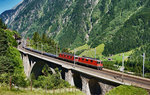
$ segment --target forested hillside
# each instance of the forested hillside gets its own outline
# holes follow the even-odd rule
[[[16,31],[12,31],[6,28],[8,27],[3,23],[1,19],[0,20],[0,84],[4,83],[5,84],[9,84],[9,80],[11,79],[11,81],[15,86],[19,86],[23,87],[27,86],[27,82],[25,80],[25,76],[24,74],[22,62],[19,51],[16,49],[17,45],[18,45],[16,41],[15,36],[18,37],[19,37],[18,33]]]
[[[150,56],[148,47],[150,42],[150,37],[149,39],[150,31],[149,33],[150,27],[150,0],[54,0],[25,0],[9,13],[7,12],[2,13],[0,16],[10,28],[16,30],[20,33],[26,34],[26,38],[28,37],[32,38],[32,35],[37,31],[41,36],[44,32],[48,36],[54,39],[59,44],[61,49],[66,48],[74,49],[75,48],[87,44],[91,48],[97,47],[101,44],[105,44],[103,55],[107,56],[110,54],[116,54],[129,51],[135,49],[141,49],[143,46],[143,52],[145,51],[147,56]],[[85,51],[79,52],[81,53]]]
[[[122,26],[118,32],[117,30],[117,32],[112,39],[112,41],[106,44],[106,48],[105,49],[104,54],[114,54],[122,52],[128,51],[132,49],[134,49],[138,47],[145,47],[143,52],[146,52],[148,56],[149,55],[149,51],[148,47],[150,43],[150,10],[149,12],[150,8],[150,1],[148,1],[144,8],[140,9],[137,13],[131,16],[129,20],[128,20],[124,23],[123,28]]]

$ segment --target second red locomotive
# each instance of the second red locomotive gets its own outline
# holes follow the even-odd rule
[[[81,57],[75,56],[75,60],[74,57],[74,55],[65,53],[60,53],[59,56],[59,58],[70,61],[72,61],[73,63],[74,59],[77,63],[86,65],[90,66],[95,67],[100,70],[102,70],[103,66],[102,62],[99,60],[97,60],[93,58],[85,57]]]

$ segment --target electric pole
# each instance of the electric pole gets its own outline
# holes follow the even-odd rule
[[[41,49],[43,55],[43,44],[41,42]]]
[[[124,54],[123,52],[122,59],[122,81],[123,83],[123,78],[124,66]]]
[[[25,39],[24,42],[24,47],[27,47],[27,43]]]
[[[57,55],[57,43],[56,45],[56,57]]]
[[[122,59],[122,72],[124,72],[124,54],[123,52]]]
[[[96,59],[96,47],[95,49],[95,61]]]
[[[75,67],[75,52],[76,52],[74,48],[74,69]]]
[[[143,78],[144,76],[144,70],[145,58],[145,53],[143,53]]]
[[[38,50],[38,42],[35,44],[37,45],[36,49]]]

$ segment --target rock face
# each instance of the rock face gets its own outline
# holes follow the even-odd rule
[[[4,12],[0,15],[0,18],[4,19],[2,20],[5,21],[5,24],[9,24],[8,25],[12,23],[14,21],[16,20],[14,20],[19,13],[25,8],[28,3],[30,3],[31,0],[24,0],[24,1],[17,5],[17,6],[10,10],[8,10]]]
[[[20,33],[25,33],[27,38],[28,37],[32,37],[33,32],[37,32],[41,33],[46,32],[48,36],[54,37],[53,38],[57,41],[58,41],[62,49],[63,48],[69,48],[67,47],[74,48],[83,45],[86,43],[92,47],[95,47],[102,43],[106,44],[106,52],[110,51],[107,44],[111,44],[112,43],[116,43],[113,47],[113,44],[111,48],[115,48],[116,44],[119,43],[124,40],[125,41],[130,41],[131,43],[126,47],[121,51],[126,51],[134,48],[138,45],[133,45],[131,40],[124,39],[116,41],[117,38],[119,34],[123,33],[122,38],[129,36],[128,31],[127,29],[134,30],[137,34],[142,30],[146,32],[147,34],[148,29],[144,28],[142,25],[142,23],[146,24],[146,27],[149,27],[149,19],[146,17],[150,15],[149,14],[148,10],[150,5],[149,6],[150,2],[149,0],[25,0],[21,3],[15,8],[11,10],[6,11],[0,15],[0,18],[2,18],[8,26],[10,28],[14,30],[16,30]],[[143,13],[147,13],[147,15],[148,15],[142,19],[141,17]],[[133,33],[131,35],[137,36],[140,37],[140,36]],[[134,27],[138,27],[139,30],[135,30]],[[121,43],[125,46],[126,46],[126,43]],[[140,43],[139,39],[137,39]],[[125,49],[128,48],[130,49]]]

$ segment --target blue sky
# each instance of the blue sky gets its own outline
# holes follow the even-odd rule
[[[0,0],[0,14],[6,10],[8,10],[12,8],[22,1],[23,0]]]

